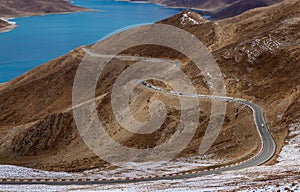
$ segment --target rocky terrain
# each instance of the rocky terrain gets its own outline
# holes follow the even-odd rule
[[[268,6],[275,3],[281,2],[283,0],[250,0],[252,1],[246,0],[145,0],[148,2],[155,3],[163,5],[170,7],[176,7],[191,8],[196,9],[201,11],[206,15],[211,16],[212,19],[222,19],[235,16],[240,14],[246,11],[254,8]],[[140,0],[128,0],[131,1],[142,1]]]
[[[24,16],[38,15],[54,13],[65,13],[81,11],[87,11],[88,9],[83,8],[72,5],[68,0],[55,0],[51,1],[43,0],[0,0],[0,18],[8,18]],[[7,27],[9,23],[4,23],[4,21],[0,19],[0,31],[5,31],[4,27]]]
[[[289,127],[299,115],[300,78],[299,20],[300,2],[291,0],[287,0],[269,7],[254,9],[236,17],[215,22],[206,20],[199,15],[188,11],[179,14],[160,22],[167,24],[177,26],[194,34],[209,48],[216,59],[224,75],[228,95],[253,101],[261,106],[264,110],[269,127],[277,143],[277,154],[289,139],[288,135]],[[85,53],[81,47],[63,56],[47,63],[7,83],[0,85],[0,163],[18,165],[46,170],[67,171],[79,171],[107,166],[112,169],[108,164],[98,157],[87,147],[78,133],[73,118],[71,98],[72,88],[75,72]],[[174,126],[178,121],[180,114],[178,106],[178,99],[138,87],[135,91],[136,98],[132,104],[133,114],[139,119],[148,118],[147,111],[150,102],[157,99],[163,100],[168,106],[167,121],[162,128],[150,135],[143,135],[133,134],[123,129],[118,125],[113,117],[110,102],[110,96],[113,83],[120,73],[128,66],[134,62],[113,60],[99,80],[96,92],[99,117],[106,127],[109,134],[117,141],[127,146],[135,148],[144,148],[156,146],[167,140],[174,131]],[[253,120],[251,111],[236,104],[228,104],[225,122],[219,137],[208,153],[211,160],[221,160],[225,164],[239,161],[257,153],[261,145]],[[181,60],[184,64],[182,68],[191,78],[198,91],[202,93],[209,93],[206,83],[198,73],[192,62],[183,55],[167,48],[152,45],[135,47],[126,50],[121,54],[161,57]],[[189,145],[178,157],[188,157],[197,155],[197,150],[208,122],[210,101],[201,101],[201,122],[193,139]],[[268,164],[276,164],[277,156]],[[162,82],[152,81],[155,85]]]

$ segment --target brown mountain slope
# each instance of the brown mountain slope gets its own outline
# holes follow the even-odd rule
[[[50,1],[44,0],[0,0],[0,18],[7,18],[25,16],[39,15],[43,14],[58,13],[65,13],[83,11],[88,11],[88,9],[83,8],[72,5],[68,0],[54,0]],[[3,32],[8,31],[16,27],[16,26],[17,25],[8,23],[0,19],[0,32]]]
[[[51,13],[61,13],[68,12],[81,11],[86,10],[86,9],[75,6],[74,6],[67,0],[54,0],[50,1],[44,0],[0,0],[0,17],[15,17],[20,16],[35,15]]]
[[[187,12],[176,15],[161,22],[182,28],[194,34],[209,47],[217,61],[224,75],[228,95],[251,100],[262,106],[266,115],[269,126],[278,145],[277,153],[283,144],[288,130],[289,123],[295,118],[298,108],[294,107],[299,102],[300,90],[299,8],[299,2],[290,0],[270,7],[257,9],[233,18],[217,22],[207,21],[195,13]],[[68,54],[47,63],[5,84],[0,85],[0,163],[14,164],[51,170],[79,170],[103,166],[104,162],[90,151],[79,135],[73,120],[71,106],[71,96],[74,75],[79,64],[85,53],[82,49],[78,48]],[[100,120],[105,124],[108,132],[114,139],[123,144],[131,147],[142,148],[152,147],[165,141],[174,132],[174,128],[179,118],[178,99],[169,96],[158,94],[140,87],[135,90],[136,99],[132,106],[133,114],[139,119],[148,118],[147,108],[152,100],[160,99],[171,105],[168,108],[167,123],[158,131],[152,134],[143,136],[130,133],[119,126],[114,120],[110,105],[110,94],[113,83],[118,76],[132,62],[115,60],[105,69],[106,73],[100,77],[96,93]],[[212,154],[216,158],[224,158],[225,163],[238,161],[245,158],[259,150],[260,142],[253,121],[251,111],[236,104],[228,104],[226,119],[220,135],[214,145],[208,153]],[[202,78],[196,75],[197,71],[190,61],[178,52],[154,45],[134,47],[123,52],[127,54],[181,59],[185,64],[181,67],[191,78],[200,93],[209,93],[206,85]],[[210,102],[201,100],[201,119],[199,128],[188,148],[182,152],[181,156],[194,155],[202,138],[208,121]],[[193,18],[197,23],[191,21],[188,17]]]
[[[162,5],[173,7],[179,7],[192,8],[197,9],[202,11],[207,15],[211,16],[213,20],[214,19],[220,19],[232,17],[240,14],[246,11],[254,8],[267,6],[283,1],[281,0],[228,0],[146,0],[153,3],[163,4]],[[128,0],[131,1],[140,1],[138,0]]]

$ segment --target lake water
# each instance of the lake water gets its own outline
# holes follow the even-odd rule
[[[101,12],[90,12],[74,13],[68,14],[37,16],[18,18],[11,20],[18,23],[18,28],[6,33],[0,33],[0,82],[6,82],[14,78],[39,65],[64,54],[81,45],[93,44],[106,35],[114,31],[131,25],[155,22],[171,16],[182,10],[178,9],[173,9],[151,4],[138,3],[118,2],[111,0],[73,0],[74,4],[85,7],[97,10],[101,10]]]

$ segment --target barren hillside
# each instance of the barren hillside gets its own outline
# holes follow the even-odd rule
[[[197,9],[204,12],[205,14],[210,16],[214,19],[220,19],[232,17],[240,14],[248,10],[259,7],[263,7],[271,5],[275,3],[281,2],[283,0],[250,0],[252,1],[246,0],[147,0],[147,1],[160,4],[171,7],[181,7]],[[128,0],[131,1],[141,1],[139,0]]]
[[[88,9],[83,8],[72,5],[68,0],[54,0],[50,1],[44,0],[0,0],[0,18],[8,18],[24,16],[38,15],[54,13],[66,13],[70,12],[87,11]],[[12,23],[8,23],[0,19],[0,32],[2,31],[6,31],[15,27]]]
[[[86,9],[75,6],[74,6],[67,0],[51,0],[53,1],[39,0],[0,0],[0,17],[15,17],[20,16],[35,15],[51,13],[57,13],[72,12],[86,10]]]
[[[278,145],[277,154],[284,144],[288,132],[288,128],[297,110],[296,103],[300,95],[300,83],[299,14],[300,2],[290,0],[265,8],[259,8],[236,17],[216,22],[206,20],[197,14],[192,12],[181,13],[161,22],[167,24],[177,26],[194,34],[208,46],[216,59],[224,75],[228,95],[253,101],[261,106],[264,110],[270,129]],[[74,122],[71,105],[71,96],[74,77],[77,68],[85,53],[81,47],[66,55],[49,62],[7,83],[0,86],[0,163],[21,165],[49,170],[57,170],[78,171],[102,166],[107,164],[88,149],[79,135]],[[180,114],[177,98],[155,93],[141,87],[136,88],[131,110],[136,118],[144,120],[149,116],[147,110],[151,101],[158,99],[163,100],[167,105],[168,113],[167,120],[159,130],[149,135],[142,135],[134,134],[123,129],[116,122],[113,116],[110,103],[110,96],[113,83],[118,76],[125,68],[135,63],[122,61],[115,59],[107,67],[104,74],[100,77],[96,92],[99,117],[106,127],[108,133],[117,141],[127,146],[135,148],[146,148],[156,146],[167,140],[174,131],[174,127],[178,122]],[[228,104],[225,122],[220,135],[214,145],[208,153],[214,158],[223,159],[225,163],[240,161],[256,153],[261,144],[254,124],[251,111],[236,104]],[[181,60],[184,64],[182,68],[191,78],[198,92],[209,93],[205,81],[197,75],[197,71],[191,62],[181,54],[168,48],[151,45],[135,47],[125,50],[122,54],[138,55],[176,59]],[[210,105],[210,101],[200,101],[202,107],[200,124],[193,140],[179,156],[189,156],[197,154],[197,148],[203,136],[208,121]],[[156,85],[166,86],[160,82],[152,81]]]

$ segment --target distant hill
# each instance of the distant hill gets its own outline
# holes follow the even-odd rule
[[[6,18],[22,16],[26,16],[37,15],[53,13],[62,13],[73,12],[82,11],[86,11],[89,9],[87,9],[72,5],[68,0],[53,0],[49,1],[45,0],[0,0],[0,18]],[[17,26],[13,24],[0,19],[0,32],[7,31]]]
[[[275,3],[281,2],[283,0],[146,0],[146,1],[172,7],[180,7],[193,8],[198,9],[202,11],[206,14],[212,17],[212,19],[222,19],[238,15],[248,10],[258,7],[262,7],[271,5]],[[141,1],[139,0],[128,0],[131,1]]]
[[[36,15],[50,13],[56,13],[73,12],[86,10],[86,9],[72,5],[68,0],[50,0],[52,1],[44,0],[0,0],[0,17],[12,17],[28,15]]]

